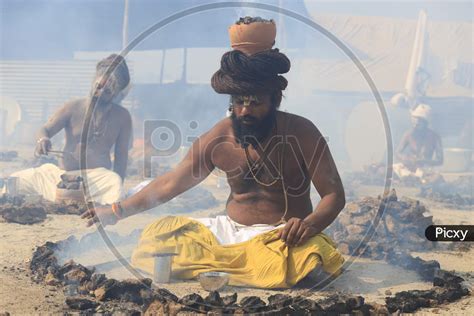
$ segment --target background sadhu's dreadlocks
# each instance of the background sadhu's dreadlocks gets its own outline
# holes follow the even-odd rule
[[[213,76],[211,80],[211,85],[216,92],[221,94],[240,95],[246,95],[264,92],[275,94],[281,99],[282,92],[287,86],[288,82],[281,74],[289,72],[291,66],[290,61],[286,56],[277,49],[269,49],[249,56],[238,50],[234,50],[227,52],[222,56],[221,63],[221,67]]]
[[[130,82],[130,76],[128,67],[125,60],[122,56],[116,54],[112,54],[97,63],[96,70],[97,74],[103,74],[111,67],[115,67],[112,74],[117,81],[119,90],[122,90],[126,88]]]

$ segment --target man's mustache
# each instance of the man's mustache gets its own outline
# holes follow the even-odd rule
[[[246,122],[251,122],[253,123],[258,122],[258,119],[254,117],[250,116],[245,116],[238,118],[238,121],[241,122],[245,121]]]

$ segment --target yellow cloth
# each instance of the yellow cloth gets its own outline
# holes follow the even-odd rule
[[[319,234],[313,237],[305,244],[301,246],[288,248],[278,237],[278,230],[273,230],[257,236],[245,242],[224,246],[219,244],[212,232],[202,224],[189,218],[169,216],[158,220],[148,225],[144,230],[138,245],[132,256],[132,266],[152,275],[154,268],[154,254],[174,252],[178,254],[172,260],[172,277],[178,279],[193,279],[203,272],[218,271],[230,273],[230,285],[266,288],[287,288],[292,287],[320,264],[325,272],[332,274],[338,274],[344,261],[332,240],[324,234]]]

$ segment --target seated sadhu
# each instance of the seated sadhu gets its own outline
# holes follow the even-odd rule
[[[103,204],[110,204],[120,199],[122,191],[122,183],[126,173],[129,145],[131,138],[131,117],[128,110],[118,104],[124,96],[130,81],[129,71],[125,61],[121,56],[113,54],[99,62],[96,67],[96,73],[90,95],[86,97],[66,102],[48,121],[40,130],[35,151],[35,155],[46,155],[52,151],[51,138],[59,132],[64,129],[65,133],[65,145],[61,152],[59,167],[50,163],[44,164],[37,168],[26,169],[10,175],[19,178],[19,194],[38,194],[51,201],[56,201],[57,185],[67,178],[77,178],[82,175],[80,161],[81,157],[81,136],[84,130],[86,114],[90,106],[95,106],[91,117],[85,153],[85,169],[90,200]],[[113,172],[110,152],[114,147]]]
[[[172,262],[172,277],[176,279],[191,279],[203,272],[218,271],[230,273],[230,285],[244,285],[265,288],[289,288],[319,268],[332,275],[340,271],[343,261],[334,244],[322,231],[331,224],[345,205],[344,190],[337,169],[324,138],[314,124],[305,118],[278,110],[287,81],[282,75],[290,70],[290,60],[277,49],[272,49],[276,31],[274,21],[254,22],[250,19],[250,24],[235,24],[229,29],[234,49],[222,55],[221,68],[212,76],[211,85],[217,93],[230,95],[231,116],[222,120],[195,141],[185,157],[174,170],[158,177],[136,194],[108,208],[98,208],[84,213],[89,225],[99,221],[104,225],[113,224],[122,219],[168,201],[203,181],[216,168],[225,172],[230,189],[225,215],[214,218],[192,218],[168,216],[148,225],[144,230],[132,257],[132,264],[135,268],[153,274],[153,257],[161,253],[175,253]],[[269,36],[256,43],[241,44],[235,40],[236,31],[245,38],[246,27],[257,22],[253,31],[265,33],[270,29]],[[315,186],[322,198],[314,210],[310,198],[310,184]]]
[[[415,109],[411,112],[412,123],[413,127],[403,135],[402,139],[397,148],[396,157],[400,161],[393,165],[393,171],[399,178],[410,177],[424,178],[432,173],[432,168],[443,165],[443,149],[441,139],[439,135],[429,127],[431,116],[431,107],[426,104],[418,104]]]

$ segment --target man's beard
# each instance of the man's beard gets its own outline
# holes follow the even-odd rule
[[[270,111],[264,118],[260,120],[256,118],[249,116],[243,116],[238,119],[233,111],[231,116],[233,131],[237,141],[242,147],[246,147],[251,144],[255,149],[258,144],[265,140],[270,133],[276,121],[276,115],[277,111],[275,107],[272,107]],[[252,122],[249,124],[243,124],[243,120]]]
[[[116,103],[118,102],[115,102],[116,94],[117,93],[111,92],[106,92],[100,93],[97,95],[96,96],[93,92],[93,90],[90,94],[92,98],[98,107],[104,107],[112,103]]]

